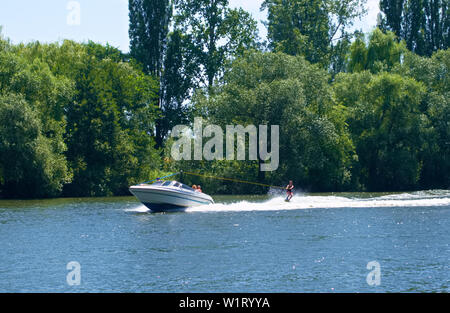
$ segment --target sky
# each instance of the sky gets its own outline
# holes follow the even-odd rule
[[[128,0],[38,0],[0,0],[0,24],[3,36],[11,39],[13,43],[28,42],[36,40],[43,42],[53,42],[65,39],[70,39],[81,42],[90,40],[104,44],[107,43],[125,52],[129,52],[128,23]],[[260,7],[263,0],[230,0],[230,7],[241,7],[252,14],[259,23],[260,38],[265,39],[267,32],[266,28],[262,23],[266,17],[266,12],[260,12]],[[368,14],[360,21],[355,21],[355,28],[367,32],[371,31],[376,25],[376,17],[379,11],[378,6],[379,0],[367,0]]]

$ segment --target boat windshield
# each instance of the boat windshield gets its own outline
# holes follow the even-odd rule
[[[181,184],[181,188],[189,191],[194,191],[194,189],[184,184]]]
[[[186,185],[178,182],[176,181],[157,181],[152,184],[154,186],[165,186],[163,187],[171,186],[184,189],[184,190],[189,191],[194,191],[194,189],[189,186]]]

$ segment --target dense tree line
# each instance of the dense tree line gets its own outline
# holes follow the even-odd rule
[[[290,56],[285,54],[253,52],[247,56],[235,61],[222,86],[218,86],[213,96],[200,98],[194,103],[201,112],[208,112],[205,117],[217,125],[236,124],[271,124],[280,125],[280,168],[275,172],[267,174],[263,181],[279,185],[289,179],[294,179],[298,185],[307,190],[324,191],[361,190],[379,191],[412,190],[427,188],[448,188],[450,184],[449,174],[450,168],[450,119],[449,90],[450,50],[436,52],[431,58],[421,57],[405,50],[402,61],[389,58],[369,57],[361,58],[355,54],[362,64],[356,65],[357,61],[350,58],[349,63],[355,65],[353,71],[339,74],[331,82],[331,75],[316,65],[310,64],[301,56]],[[204,161],[202,171],[257,181],[261,181],[257,163],[249,161],[232,163],[221,161],[214,164]],[[377,30],[371,35],[369,43],[362,47],[355,41],[351,48],[365,55],[389,55],[404,48],[392,35]],[[211,185],[234,192],[253,190],[255,188],[204,180],[203,185]],[[180,168],[198,169],[200,163],[192,161],[182,164]]]
[[[125,54],[115,48],[90,42],[82,44],[69,41],[52,44],[35,43],[14,45],[5,39],[0,39],[0,195],[6,197],[89,196],[125,195],[129,185],[171,172],[182,170],[278,185],[291,178],[299,188],[314,191],[368,190],[372,191],[450,188],[450,89],[449,10],[447,1],[379,1],[383,14],[378,28],[369,34],[349,31],[353,22],[364,13],[364,0],[265,0],[262,8],[268,11],[268,42],[259,40],[256,21],[243,9],[231,9],[227,0],[153,1],[129,0],[131,53]],[[171,129],[178,124],[192,125],[194,117],[202,117],[205,123],[220,125],[280,125],[280,163],[277,171],[259,172],[263,159],[247,161],[173,161],[170,151],[172,146]],[[185,183],[201,183],[204,191],[212,193],[266,193],[267,188],[195,177],[182,176]]]
[[[153,175],[160,165],[157,152],[154,147],[154,122],[157,116],[156,98],[158,85],[154,78],[144,74],[141,68],[128,60],[117,49],[92,43],[80,44],[66,40],[61,44],[47,44],[33,43],[26,45],[13,45],[1,39],[0,53],[0,189],[4,197],[39,197],[64,195],[77,196],[101,196],[127,193],[127,186]]]

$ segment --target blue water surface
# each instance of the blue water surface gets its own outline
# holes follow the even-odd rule
[[[282,198],[269,200],[240,197],[219,197],[218,207],[168,214],[154,214],[149,212],[133,198],[81,199],[65,199],[34,201],[0,201],[0,292],[450,292],[450,204],[446,204],[447,192],[422,198],[416,195],[388,196],[374,198],[333,195],[310,195],[302,202],[301,197],[284,210]],[[80,285],[70,286],[66,280],[71,271],[65,267],[72,261],[80,263]],[[378,285],[368,285],[367,277],[374,268],[366,268],[370,261],[376,261],[380,266],[380,280]]]

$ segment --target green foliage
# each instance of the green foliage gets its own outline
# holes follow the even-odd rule
[[[351,74],[339,74],[334,87],[336,100],[349,108],[348,123],[359,159],[353,167],[356,171],[355,175],[359,179],[356,183],[370,190],[400,190],[417,188],[422,169],[422,162],[420,155],[426,139],[424,135],[429,123],[426,116],[420,111],[420,104],[425,94],[424,85],[410,78],[384,72],[377,75],[372,75],[366,72]]]
[[[164,65],[164,71],[161,83],[162,97],[164,105],[161,108],[162,117],[158,122],[160,130],[160,135],[163,137],[158,140],[162,141],[165,137],[175,125],[184,124],[188,123],[189,119],[190,109],[186,102],[190,97],[192,90],[197,84],[196,79],[199,75],[199,68],[195,61],[195,53],[191,43],[192,37],[184,34],[178,29],[172,32],[169,37],[167,52]]]
[[[186,120],[189,113],[185,105],[195,87],[212,87],[215,81],[221,78],[230,60],[242,54],[248,49],[258,47],[257,22],[245,10],[228,8],[228,0],[213,0],[176,1],[160,0],[156,1],[134,0],[129,2],[130,16],[130,25],[131,55],[141,62],[146,72],[158,77],[160,84],[159,103],[161,111],[161,115],[156,124],[156,140],[158,147],[162,147],[169,131],[172,127]],[[172,6],[175,6],[175,11],[173,31],[169,33],[169,25],[172,18]]]
[[[383,33],[380,29],[376,28],[370,35],[368,45],[366,46],[363,35],[358,35],[350,47],[350,51],[349,72],[357,72],[365,70],[369,70],[373,73],[377,73],[383,71],[390,71],[395,65],[400,63],[402,54],[406,52],[406,50],[403,43],[398,43],[394,33],[390,32]]]
[[[215,168],[222,168],[218,172],[233,173],[244,179],[253,178],[261,182],[265,180],[279,185],[289,178],[301,181],[303,186],[316,190],[334,190],[342,188],[349,182],[349,157],[352,153],[352,144],[347,133],[343,118],[339,109],[333,106],[328,86],[328,74],[317,66],[309,64],[303,57],[295,57],[280,53],[266,53],[254,52],[234,62],[231,69],[225,76],[225,85],[214,90],[213,97],[200,97],[196,104],[199,111],[208,112],[209,122],[223,126],[232,124],[249,125],[280,125],[280,166],[277,172],[267,173],[267,177],[263,177],[264,173],[259,171],[258,162],[253,161],[239,162],[244,164],[227,163],[222,161],[213,163]],[[249,191],[241,187],[241,192]]]
[[[351,45],[349,49],[350,53],[350,58],[348,68],[349,72],[359,72],[363,71],[367,69],[368,65],[367,49],[364,36],[363,34],[358,34],[355,39],[355,40]]]
[[[129,0],[129,15],[130,23],[129,27],[130,47],[130,54],[143,65],[144,71],[149,74],[160,77],[162,69],[170,20],[172,16],[172,5],[170,0]]]
[[[444,50],[448,48],[450,43],[450,9],[448,0],[380,0],[380,6],[381,10],[385,15],[383,22],[383,28],[393,31],[399,38],[405,40],[408,49],[420,55],[432,56],[432,53],[440,49]]]
[[[430,121],[430,126],[426,131],[427,141],[422,154],[424,164],[421,179],[421,185],[426,188],[440,188],[450,186],[450,176],[443,174],[450,172],[450,105],[450,49],[435,52],[431,58],[421,57],[412,53],[406,53],[403,64],[395,69],[400,75],[412,77],[426,86],[426,95],[421,104],[420,108],[427,116]]]
[[[44,136],[44,127],[39,117],[40,113],[28,103],[22,95],[9,93],[0,96],[0,191],[7,197],[17,197],[22,198],[55,196],[60,193],[64,184],[70,181],[70,177],[64,156],[60,154],[53,139]]]
[[[64,108],[70,101],[74,93],[74,87],[71,81],[63,77],[55,76],[50,70],[48,65],[40,60],[29,62],[26,58],[15,51],[16,48],[7,43],[3,43],[5,48],[0,53],[0,94],[3,104],[3,119],[2,148],[3,162],[0,161],[0,167],[3,167],[3,183],[2,192],[8,196],[18,196],[22,197],[27,193],[29,197],[39,197],[51,195],[56,195],[61,191],[63,184],[70,181],[71,175],[64,154],[67,148],[63,138],[65,130]],[[20,134],[24,134],[23,143],[15,147],[14,140],[20,141]],[[23,189],[22,186],[28,186],[29,190]],[[28,135],[32,129],[34,136]],[[10,107],[17,103],[17,108]],[[9,114],[12,120],[7,120]],[[25,125],[29,121],[31,125]],[[21,126],[26,129],[20,130]],[[28,160],[29,164],[24,165]],[[13,173],[17,170],[17,175]]]
[[[168,0],[129,0],[129,19],[130,55],[136,59],[141,65],[145,73],[152,75],[157,78],[161,88],[158,91],[158,105],[162,110],[160,118],[156,123],[156,142],[158,147],[162,147],[164,139],[167,133],[166,126],[172,123],[164,111],[166,107],[172,105],[164,102],[165,99],[163,94],[165,87],[162,83],[167,79],[162,77],[164,66],[166,61],[166,54],[169,31],[169,26],[172,18],[173,8],[172,1]]]
[[[286,53],[292,55],[302,55],[309,61],[313,63],[319,63],[326,67],[330,64],[330,56],[334,53],[333,41],[336,35],[345,35],[347,27],[351,26],[355,18],[361,16],[365,11],[363,5],[365,0],[265,0],[261,9],[268,9],[268,33],[269,43],[272,50]]]
[[[223,75],[227,61],[243,54],[244,51],[257,47],[258,34],[257,33],[257,22],[252,18],[250,14],[241,9],[232,9],[228,8],[228,0],[193,0],[191,1],[176,1],[176,7],[178,14],[175,18],[175,24],[182,32],[190,37],[191,49],[194,53],[193,57],[198,67],[203,68],[203,71],[197,79],[207,86],[212,87],[216,79],[219,79]]]
[[[58,196],[64,187],[64,194],[70,196],[95,196],[128,194],[128,186],[146,179],[161,167],[153,137],[157,110],[157,99],[158,83],[151,77],[146,75],[132,62],[127,62],[125,56],[118,50],[108,45],[104,46],[93,43],[81,44],[65,41],[61,44],[43,45],[37,42],[15,46],[2,42],[4,48],[0,52],[0,93],[2,101],[2,131],[0,137],[1,152],[0,165],[0,191],[6,196],[35,197]]]
[[[368,36],[358,33],[353,43],[347,29],[364,11],[364,0],[266,0],[262,7],[268,9],[268,33],[270,52],[260,52],[256,21],[243,9],[230,9],[228,0],[158,1],[136,0],[129,2],[131,52],[129,56],[114,47],[89,42],[82,44],[67,40],[59,43],[43,44],[37,42],[15,45],[0,36],[0,197],[90,196],[125,195],[130,185],[179,170],[279,185],[292,178],[298,187],[316,191],[360,190],[397,190],[450,187],[450,156],[450,52],[448,48],[448,2],[437,0],[380,1],[385,17],[380,26]],[[207,123],[219,125],[280,125],[280,165],[276,172],[262,172],[258,169],[264,160],[236,161],[173,161],[169,155],[173,139],[168,137],[174,125],[193,123],[193,116],[202,116]],[[210,193],[265,193],[268,188],[183,176],[183,182],[201,184]]]
[[[330,72],[333,77],[341,72],[347,72],[348,70],[349,56],[348,52],[352,43],[350,40],[350,35],[346,34],[343,38],[338,41],[331,47],[330,60]]]
[[[159,164],[152,137],[154,122],[157,117],[156,106],[158,85],[154,80],[133,68],[130,64],[111,59],[108,48],[89,45],[87,51],[88,58],[84,62],[81,76],[75,73],[74,77],[77,87],[77,94],[74,100],[67,108],[67,139],[68,148],[67,157],[74,170],[74,181],[66,187],[66,193],[87,196],[100,196],[112,194],[126,194],[128,186],[141,180],[145,180],[149,172]],[[96,51],[94,55],[90,55],[92,51]]]

